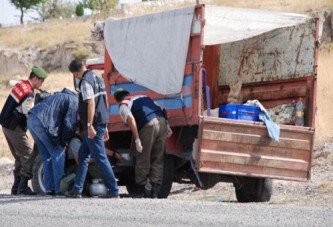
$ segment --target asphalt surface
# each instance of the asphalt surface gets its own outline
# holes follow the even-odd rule
[[[0,195],[0,226],[102,226],[332,226],[333,220],[333,207],[317,206],[281,205],[271,205],[267,203],[254,203],[244,204],[233,202],[217,202],[159,199],[133,199],[129,198],[113,199],[88,198],[74,199],[70,199],[63,197],[39,196],[30,197],[26,196],[20,196]]]

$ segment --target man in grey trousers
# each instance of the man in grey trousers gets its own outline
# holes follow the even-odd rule
[[[126,90],[119,88],[114,92],[114,96],[119,105],[119,110],[121,118],[127,123],[132,132],[136,144],[135,169],[135,179],[137,187],[137,191],[133,197],[138,198],[157,198],[162,180],[165,145],[166,138],[172,134],[172,131],[168,123],[165,109],[156,103],[150,98],[144,95],[130,96],[130,93]]]

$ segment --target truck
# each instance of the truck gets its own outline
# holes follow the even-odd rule
[[[167,139],[163,169],[163,179],[158,198],[167,198],[174,182],[193,185],[204,190],[214,187],[219,181],[233,184],[238,202],[267,202],[272,197],[273,179],[292,181],[306,181],[310,179],[315,126],[317,65],[319,38],[319,20],[304,15],[257,10],[206,6],[202,4],[195,6],[121,19],[108,18],[105,22],[104,31],[105,53],[103,59],[86,61],[89,69],[102,69],[108,97],[110,121],[108,125],[110,139],[105,146],[114,149],[123,157],[123,161],[112,161],[113,167],[119,186],[125,186],[129,194],[135,192],[134,167],[132,153],[135,146],[130,129],[119,116],[119,107],[112,94],[119,88],[127,89],[132,95],[148,95],[168,111],[168,120],[174,134]],[[268,134],[268,125],[261,121],[224,118],[215,114],[224,105],[230,104],[231,97],[235,97],[232,102],[242,104],[249,100],[256,100],[267,110],[272,109],[274,114],[277,107],[294,107],[293,103],[301,98],[304,106],[304,126],[294,126],[291,114],[288,121],[279,121],[279,139],[274,141]],[[42,170],[39,163],[38,171],[39,181],[35,186],[40,189]]]

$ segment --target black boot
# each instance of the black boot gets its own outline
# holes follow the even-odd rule
[[[136,190],[134,194],[133,193],[132,198],[145,198],[146,193],[145,190],[145,185],[136,185]]]
[[[159,190],[160,192],[160,186],[161,188],[160,184],[154,183],[153,182],[152,187],[151,198],[158,198]]]
[[[148,178],[145,185],[145,198],[151,198],[152,196],[152,185],[153,187],[152,183],[153,184],[149,178]]]
[[[38,193],[33,192],[29,186],[28,187],[28,182],[29,178],[27,177],[21,176],[21,178],[19,186],[17,192],[17,194],[28,195],[35,195]]]
[[[21,177],[19,176],[14,176],[14,182],[11,189],[11,195],[17,195],[17,193],[20,182]]]

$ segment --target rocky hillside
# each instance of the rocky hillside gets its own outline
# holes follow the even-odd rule
[[[90,58],[98,56],[102,56],[104,52],[103,45],[101,42],[93,41],[87,41],[82,43],[75,43],[75,42],[56,45],[56,46],[49,49],[44,49],[36,47],[32,47],[27,49],[21,50],[16,50],[4,48],[2,50],[0,47],[0,75],[8,75],[12,76],[19,75],[24,75],[30,71],[32,65],[37,65],[41,66],[49,72],[66,72],[69,63],[73,58],[74,53],[80,51],[90,53],[86,55]]]

